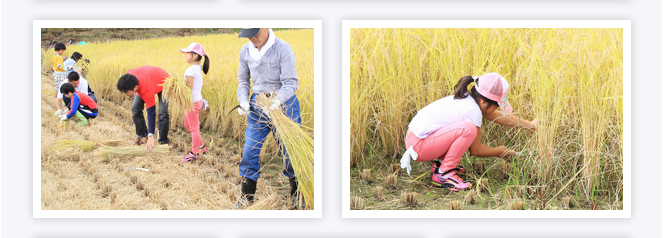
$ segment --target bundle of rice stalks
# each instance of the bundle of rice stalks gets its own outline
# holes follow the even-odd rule
[[[172,77],[165,80],[163,86],[163,92],[164,98],[168,103],[168,109],[171,115],[175,115],[176,117],[183,116],[189,111],[193,108],[193,100],[191,94],[191,90],[186,84],[185,79],[176,77]]]
[[[110,146],[116,146],[120,144],[120,140],[98,141],[85,141],[65,140],[61,140],[54,143],[54,145],[53,150],[58,151],[68,148],[77,148],[81,151],[90,151],[97,148],[97,147],[101,145]]]
[[[274,110],[270,112],[271,123],[276,130],[276,135],[284,146],[286,150],[298,181],[298,191],[305,200],[307,209],[314,209],[314,176],[313,172],[314,168],[314,154],[313,139],[299,125],[283,114],[281,110]],[[272,104],[270,98],[263,94],[259,94],[257,98],[258,105],[262,107],[268,107]]]
[[[169,150],[169,145],[155,145],[150,152],[147,152],[144,147],[140,146],[131,146],[119,147],[101,146],[98,150],[94,152],[94,156],[98,158],[107,159],[111,156],[133,156],[148,153],[159,153],[157,154],[167,153]]]
[[[275,193],[273,193],[267,197],[258,201],[252,205],[246,208],[245,210],[275,210],[281,208],[282,204],[282,201],[279,196]]]

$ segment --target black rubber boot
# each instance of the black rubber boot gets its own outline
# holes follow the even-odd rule
[[[256,191],[256,186],[257,182],[245,177],[245,178],[242,179],[242,185],[241,190],[242,194],[239,200],[236,205],[230,208],[234,210],[238,209],[242,209],[244,208],[244,204],[252,204],[254,200],[254,195]]]
[[[292,200],[292,206],[295,210],[304,209],[305,209],[306,206],[302,196],[302,204],[301,208],[299,203],[298,188],[298,182],[296,178],[297,177],[291,177],[290,179],[289,177],[290,188],[291,188],[290,192]]]

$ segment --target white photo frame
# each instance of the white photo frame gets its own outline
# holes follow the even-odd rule
[[[321,218],[323,197],[322,190],[322,128],[323,122],[321,106],[322,105],[322,21],[318,20],[34,20],[33,25],[33,82],[37,82],[33,86],[33,211],[33,218]],[[259,211],[237,210],[41,210],[41,203],[41,129],[40,116],[41,88],[39,84],[41,77],[40,50],[41,28],[48,28],[241,28],[244,27],[295,28],[314,28],[314,102],[315,106],[314,111],[314,162],[315,196],[314,210],[267,210]]]
[[[631,55],[631,22],[627,20],[490,20],[382,20],[378,21],[368,20],[344,20],[342,24],[342,73],[342,106],[343,110],[342,119],[342,197],[342,218],[446,218],[450,217],[459,218],[631,218],[631,212]],[[350,210],[351,187],[350,168],[351,149],[350,144],[350,124],[351,120],[350,101],[350,63],[351,50],[350,45],[350,36],[352,28],[623,28],[623,103],[624,107],[623,136],[623,156],[624,160],[623,169],[623,210],[528,210],[520,211],[498,210]]]

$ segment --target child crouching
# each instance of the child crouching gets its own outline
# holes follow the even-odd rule
[[[61,121],[69,119],[75,116],[78,120],[77,124],[82,126],[89,125],[88,119],[92,118],[96,118],[98,111],[97,105],[95,101],[89,96],[84,93],[75,90],[74,86],[69,83],[64,83],[60,88],[60,92],[66,97],[71,100],[70,104],[69,113],[61,116]]]

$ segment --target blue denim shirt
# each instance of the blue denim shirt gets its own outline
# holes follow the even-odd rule
[[[239,103],[249,102],[249,94],[252,88],[253,93],[277,94],[277,98],[281,103],[286,101],[295,95],[299,85],[296,70],[294,53],[290,45],[286,42],[276,38],[275,42],[259,60],[254,60],[249,53],[249,47],[254,47],[250,41],[241,48],[239,56],[239,62],[238,77],[239,81],[237,93]]]

